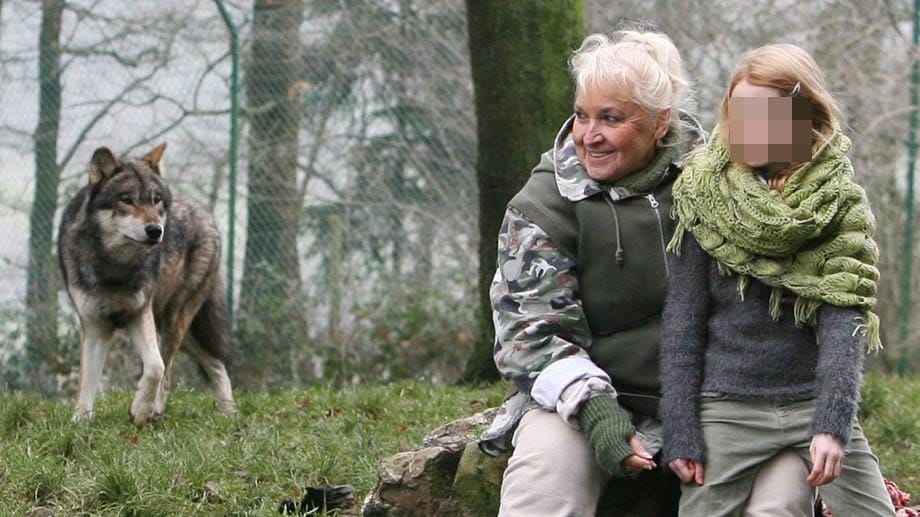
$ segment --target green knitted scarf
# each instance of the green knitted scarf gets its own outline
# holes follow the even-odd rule
[[[878,249],[874,240],[875,224],[864,190],[854,182],[852,166],[846,154],[852,143],[838,128],[812,159],[789,177],[782,191],[772,190],[747,167],[732,163],[716,126],[709,143],[692,152],[673,188],[673,216],[677,216],[678,224],[667,250],[679,253],[684,231],[690,231],[705,251],[715,258],[721,274],[739,274],[739,292],[743,298],[749,278],[753,277],[773,288],[770,299],[770,314],[776,321],[782,314],[781,298],[785,289],[795,295],[794,315],[797,325],[815,325],[819,304],[862,308],[866,316],[857,329],[869,336],[869,350],[881,348],[878,317],[872,310],[876,302]]]

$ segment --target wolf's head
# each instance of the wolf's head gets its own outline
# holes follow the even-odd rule
[[[98,226],[104,247],[115,256],[125,261],[131,261],[142,257],[162,241],[171,200],[171,194],[161,175],[160,161],[166,146],[164,142],[139,159],[118,160],[107,147],[99,147],[91,158],[89,177],[91,211]]]

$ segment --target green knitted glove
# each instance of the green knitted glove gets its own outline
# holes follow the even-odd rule
[[[625,477],[626,473],[623,467],[623,462],[626,458],[635,453],[629,445],[629,441],[635,433],[635,429],[631,423],[627,413],[623,410],[615,400],[605,396],[596,396],[583,403],[580,409],[578,417],[579,423],[595,452],[596,459],[603,470],[615,477]]]

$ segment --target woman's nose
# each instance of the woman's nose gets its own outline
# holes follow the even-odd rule
[[[584,142],[588,144],[600,142],[604,138],[597,124],[593,122],[590,122],[584,137]]]

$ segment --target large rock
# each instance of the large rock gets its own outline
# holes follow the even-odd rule
[[[462,515],[453,503],[451,486],[459,460],[460,454],[442,447],[436,446],[397,454],[393,457],[382,460],[378,466],[378,483],[365,501],[363,512],[368,517],[385,516],[442,515],[448,516]]]
[[[445,516],[467,516],[478,515],[465,509],[454,495],[454,482],[461,459],[468,444],[475,447],[477,437],[491,421],[497,410],[493,408],[470,417],[448,423],[434,430],[425,437],[421,448],[413,451],[403,452],[382,460],[378,465],[378,483],[365,500],[363,511],[367,517],[386,516],[434,515]],[[493,459],[479,453],[487,463],[496,463]],[[499,471],[498,478],[500,487],[501,472],[504,467],[495,466]]]
[[[477,437],[495,416],[497,409],[492,408],[471,417],[451,422],[436,429],[423,439],[422,447],[384,459],[378,465],[378,483],[364,501],[363,513],[366,517],[431,515],[464,517],[493,516],[497,514],[502,477],[510,452],[495,458],[484,454],[478,448]],[[679,487],[668,484],[662,472],[645,473],[639,480],[613,480],[606,488],[598,507],[598,516],[637,517],[653,517],[676,516],[676,506],[672,506],[679,494]]]

